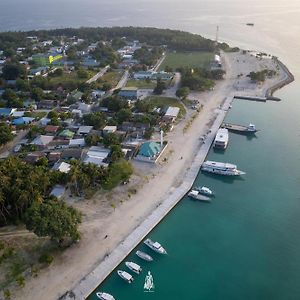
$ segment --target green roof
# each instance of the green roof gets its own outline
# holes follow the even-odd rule
[[[64,130],[58,135],[60,136],[68,138],[71,138],[69,139],[73,138],[74,134],[75,136],[75,133],[67,129],[65,130]]]
[[[153,157],[158,153],[160,152],[161,148],[159,144],[155,142],[147,142],[143,144],[142,145],[139,151],[139,155],[147,157]]]

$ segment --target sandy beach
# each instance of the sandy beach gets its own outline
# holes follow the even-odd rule
[[[226,73],[225,79],[217,83],[213,91],[202,93],[191,92],[190,99],[197,99],[203,106],[202,110],[185,133],[183,129],[195,111],[189,109],[185,117],[166,137],[169,142],[169,146],[159,163],[155,165],[138,162],[133,162],[136,171],[129,185],[119,187],[115,190],[107,194],[99,193],[89,200],[77,202],[73,204],[84,213],[84,219],[80,229],[82,233],[82,240],[68,249],[59,256],[50,267],[40,272],[37,278],[30,278],[23,289],[16,292],[15,299],[29,300],[42,299],[48,300],[57,299],[67,292],[71,290],[105,258],[119,244],[173,191],[179,186],[199,149],[202,142],[200,138],[208,132],[217,114],[218,110],[226,97],[232,97],[236,94],[252,96],[265,96],[266,91],[271,87],[287,79],[287,75],[281,67],[277,68],[277,64],[269,58],[258,59],[250,54],[234,53],[222,54]],[[246,75],[253,71],[267,69],[275,69],[279,73],[275,77],[267,79],[264,84],[259,85],[252,83]]]

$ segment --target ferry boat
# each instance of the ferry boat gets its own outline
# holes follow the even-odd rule
[[[131,275],[125,271],[121,270],[118,270],[117,272],[118,274],[121,278],[129,283],[133,282],[134,279],[132,275]]]
[[[162,245],[157,242],[154,242],[150,239],[146,239],[144,242],[144,244],[148,246],[151,249],[160,254],[167,254],[167,252],[162,246]]]
[[[233,176],[237,176],[246,174],[245,172],[238,170],[236,165],[228,163],[219,162],[211,161],[207,161],[203,163],[201,169],[204,171],[221,175]]]
[[[136,255],[142,259],[146,261],[153,261],[153,258],[151,256],[144,252],[138,250],[137,252],[136,250]]]
[[[191,190],[188,194],[189,197],[197,200],[206,202],[210,202],[212,200],[209,197],[202,195],[199,191],[194,189],[195,190]]]
[[[198,191],[199,191],[200,194],[208,196],[214,196],[214,195],[213,191],[208,188],[209,187],[202,186],[200,189],[199,187],[193,188]]]
[[[230,131],[235,133],[244,134],[253,134],[257,132],[259,130],[257,130],[255,125],[250,123],[248,126],[238,125],[236,124],[224,123],[223,122],[222,127],[225,128]]]
[[[137,264],[133,262],[125,262],[125,264],[129,269],[137,274],[141,274],[139,273],[142,272],[142,268]]]
[[[111,295],[107,293],[101,292],[97,292],[96,294],[99,299],[104,300],[115,300],[115,298]]]
[[[228,144],[229,139],[228,130],[229,129],[224,128],[220,128],[217,133],[214,142],[213,147],[217,149],[226,149]]]

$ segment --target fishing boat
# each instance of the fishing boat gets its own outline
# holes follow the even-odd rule
[[[204,171],[221,175],[232,176],[238,176],[246,174],[245,172],[238,170],[236,165],[228,163],[219,162],[211,161],[207,161],[203,163],[201,168],[203,172]]]
[[[202,195],[199,191],[194,189],[195,190],[191,190],[188,194],[189,197],[197,200],[206,202],[210,202],[212,200],[209,197]]]
[[[207,196],[214,196],[214,195],[213,191],[208,188],[209,187],[201,186],[203,187],[198,188],[200,187],[193,188],[196,190],[201,194]]]
[[[167,252],[162,246],[162,245],[157,242],[153,242],[152,240],[148,238],[148,239],[145,240],[144,243],[146,245],[151,249],[160,254],[167,254]]]
[[[220,128],[217,133],[213,144],[213,147],[217,149],[226,149],[228,144],[229,139],[228,130],[229,129],[224,128]]]
[[[225,128],[230,131],[235,133],[244,134],[253,134],[257,132],[259,130],[257,130],[255,125],[250,123],[248,126],[241,125],[228,123],[224,123],[223,122],[222,127]]]
[[[146,261],[153,261],[153,258],[151,256],[144,252],[138,250],[137,252],[136,250],[136,255],[142,259]]]
[[[134,279],[132,275],[131,275],[125,271],[121,270],[118,270],[117,272],[118,274],[121,278],[129,283],[133,282]]]
[[[125,262],[125,264],[129,269],[137,274],[141,274],[139,273],[142,272],[142,268],[137,264],[133,262]]]
[[[111,295],[107,293],[101,292],[97,292],[96,294],[99,299],[104,300],[115,300],[115,298]]]

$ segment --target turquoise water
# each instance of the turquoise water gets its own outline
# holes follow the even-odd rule
[[[141,276],[136,274],[134,283],[128,285],[114,273],[100,286],[99,290],[110,292],[118,299],[193,299],[197,300],[204,299],[214,300],[221,299],[254,299],[293,300],[300,299],[300,239],[299,234],[300,220],[299,215],[300,209],[299,176],[300,162],[299,158],[300,142],[300,106],[297,94],[300,85],[295,83],[276,94],[284,101],[263,103],[236,100],[226,119],[226,121],[247,124],[252,121],[261,130],[252,139],[239,135],[230,133],[230,143],[225,153],[216,153],[211,149],[208,159],[236,163],[240,169],[248,173],[241,178],[235,179],[199,173],[195,185],[205,185],[212,188],[216,193],[216,197],[211,204],[195,202],[185,198],[149,236],[166,247],[169,254],[165,256],[154,255],[155,261],[151,263],[143,262],[132,253],[127,260],[132,260],[141,264],[144,270]],[[154,274],[155,292],[146,294],[142,288],[147,270]],[[142,244],[139,248],[151,253]],[[126,270],[126,266],[122,263],[119,268]],[[88,299],[97,299],[94,295]]]

